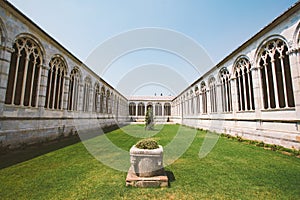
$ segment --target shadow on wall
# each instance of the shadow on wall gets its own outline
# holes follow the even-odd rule
[[[6,168],[14,165],[34,158],[48,153],[65,147],[70,145],[75,144],[81,141],[78,135],[77,134],[75,135],[71,135],[67,137],[59,138],[56,139],[51,141],[35,144],[26,146],[22,148],[11,150],[1,150],[0,148],[0,169]],[[119,128],[118,126],[112,126],[102,129],[104,133],[106,133]],[[99,135],[100,134],[95,134],[95,131],[89,131],[89,133],[91,133],[88,138],[91,138]]]

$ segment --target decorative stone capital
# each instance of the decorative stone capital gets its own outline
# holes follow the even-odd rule
[[[289,40],[288,43],[289,48],[293,48],[292,47],[294,43],[293,40]]]

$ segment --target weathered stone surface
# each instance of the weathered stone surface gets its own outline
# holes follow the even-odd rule
[[[140,149],[134,146],[130,149],[130,160],[132,169],[137,176],[143,177],[147,177],[156,176],[160,174],[163,167],[163,150],[162,146],[159,146],[159,148],[150,150],[146,149]]]
[[[141,187],[168,187],[169,185],[168,178],[164,170],[160,170],[160,174],[156,175],[158,176],[148,177],[140,177],[130,168],[127,175],[126,180],[126,186]]]
[[[126,179],[126,186],[141,187],[168,187],[168,178],[164,170],[163,165],[163,147],[159,144],[159,148],[150,150],[146,149],[139,149],[134,145],[130,150],[130,158],[131,166],[128,172]]]

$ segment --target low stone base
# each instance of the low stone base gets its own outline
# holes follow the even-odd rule
[[[135,174],[131,168],[130,168],[127,175],[126,180],[126,186],[141,187],[141,188],[152,187],[168,187],[168,178],[164,170],[162,168],[161,173],[162,174],[157,176],[151,177],[140,177]]]

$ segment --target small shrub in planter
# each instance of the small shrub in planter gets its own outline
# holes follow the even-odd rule
[[[154,123],[153,112],[151,108],[148,108],[147,113],[146,111],[145,122],[145,126],[146,124],[145,129],[148,130],[154,130]]]
[[[158,141],[153,140],[155,139],[147,138],[149,139],[144,139],[139,141],[135,146],[140,149],[155,149],[159,148],[159,146],[157,142]]]

